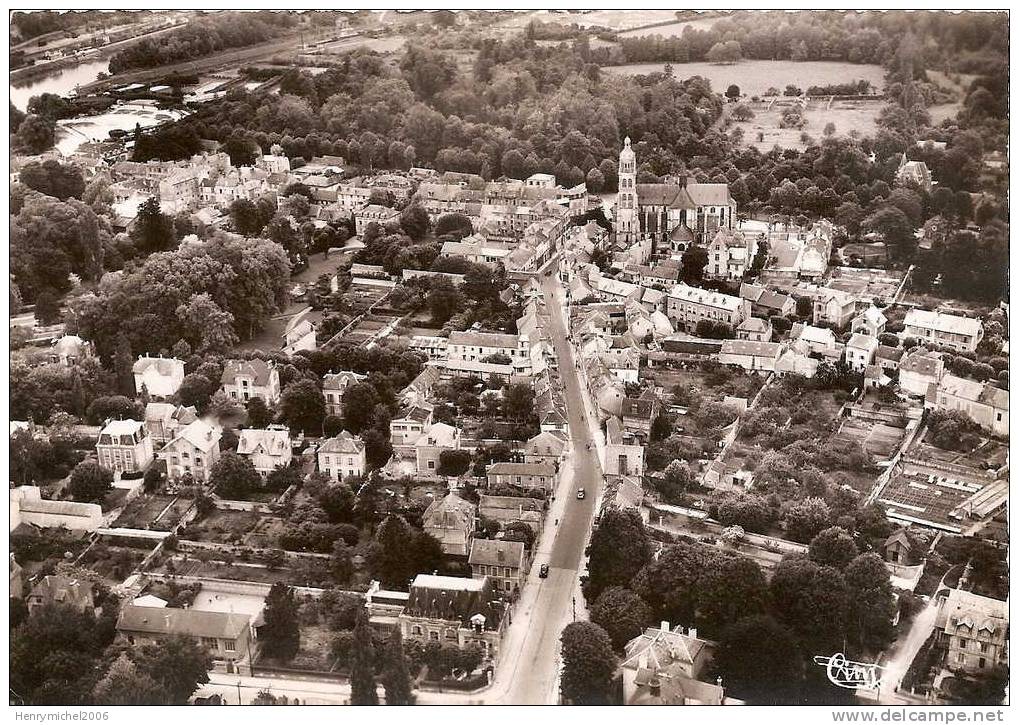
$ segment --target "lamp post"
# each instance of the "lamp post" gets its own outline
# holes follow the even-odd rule
[[[240,678],[237,682],[238,704],[238,705],[242,705],[241,696],[241,683]]]

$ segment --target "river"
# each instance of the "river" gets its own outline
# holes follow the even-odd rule
[[[10,84],[10,99],[19,110],[26,111],[29,98],[46,93],[53,93],[65,97],[79,85],[85,85],[98,79],[99,73],[109,73],[109,58],[89,61],[55,70],[50,74],[33,80],[23,85]]]
[[[83,142],[108,140],[111,130],[132,130],[137,126],[149,128],[168,121],[178,120],[186,114],[179,110],[159,109],[154,102],[141,100],[115,103],[110,109],[98,114],[64,119],[58,122],[56,148],[63,155],[71,155]],[[48,92],[67,97],[80,85],[85,85],[97,80],[99,73],[109,73],[109,58],[92,60],[55,70],[50,74],[18,86],[10,85],[11,100],[18,109],[25,111],[31,97]]]

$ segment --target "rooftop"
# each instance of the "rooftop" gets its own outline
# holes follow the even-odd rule
[[[473,565],[488,565],[511,566],[518,568],[523,568],[525,557],[525,548],[523,542],[475,538],[472,545],[468,562]]]
[[[246,615],[240,614],[157,607],[144,607],[131,604],[121,608],[117,626],[118,630],[126,632],[140,632],[154,634],[183,634],[195,637],[205,637],[235,640],[250,626],[250,618]]]

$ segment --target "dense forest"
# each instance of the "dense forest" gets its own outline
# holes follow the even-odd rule
[[[56,31],[74,32],[83,26],[101,23],[107,27],[148,20],[152,12],[147,10],[127,11],[91,10],[73,10],[65,12],[40,11],[28,12],[16,11],[11,14],[12,43],[22,42]]]
[[[597,65],[587,60],[584,44],[544,48],[518,37],[510,41],[485,41],[471,73],[460,73],[449,54],[411,44],[394,69],[380,56],[363,50],[349,54],[340,66],[314,76],[297,68],[284,75],[278,96],[261,96],[238,91],[202,109],[182,122],[154,132],[155,143],[141,143],[166,159],[195,147],[182,134],[225,141],[236,136],[254,139],[263,149],[278,142],[290,157],[327,153],[340,155],[365,168],[407,168],[415,164],[497,178],[502,175],[521,178],[538,171],[553,173],[566,185],[587,181],[592,192],[614,187],[618,150],[624,134],[645,142],[646,158],[657,157],[665,167],[678,168],[682,158],[714,153],[719,140],[709,130],[721,111],[721,102],[705,80],[666,78],[630,79],[600,75]],[[163,135],[170,142],[161,153]]]
[[[218,13],[189,22],[185,27],[157,37],[146,39],[129,46],[113,55],[110,60],[110,72],[115,73],[138,68],[152,68],[205,56],[219,51],[256,44],[273,38],[298,22],[294,16],[287,13],[261,11],[253,13]]]
[[[709,29],[686,28],[681,36],[665,37],[658,35],[618,38],[627,63],[664,61],[688,62],[709,60],[709,52],[718,43],[739,42],[743,58],[794,61],[820,60],[886,64],[894,58],[903,36],[910,33],[924,40],[919,50],[926,67],[969,73],[992,73],[1001,68],[1008,51],[1008,24],[999,13],[887,12],[802,11],[794,13],[778,11],[739,13],[716,21]]]

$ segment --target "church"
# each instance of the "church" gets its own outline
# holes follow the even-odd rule
[[[704,243],[712,238],[719,229],[733,229],[736,225],[736,203],[731,196],[727,184],[690,182],[685,174],[672,183],[637,183],[637,164],[630,138],[626,137],[619,159],[618,186],[615,214],[615,231],[617,240],[631,244],[644,237],[651,237],[655,252],[682,251],[692,242]]]

